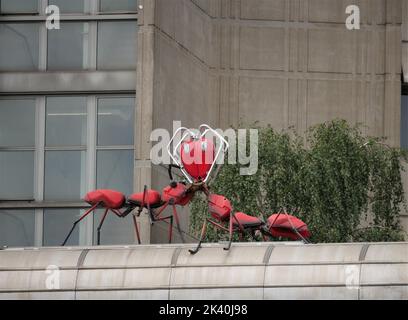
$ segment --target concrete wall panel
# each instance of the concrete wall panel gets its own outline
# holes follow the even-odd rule
[[[76,293],[76,299],[79,300],[168,300],[169,296],[169,290],[119,290],[117,291],[80,291]]]
[[[365,258],[365,262],[392,262],[390,261],[401,263],[408,263],[408,247],[402,243],[396,243],[394,244],[371,244],[368,249]]]
[[[360,299],[363,300],[408,300],[408,285],[403,286],[376,286],[362,287],[360,291]]]
[[[264,299],[269,300],[358,300],[359,290],[353,289],[349,289],[345,287],[297,287],[293,288],[264,288]]]
[[[1,293],[0,291],[0,300],[75,300],[76,295],[75,291],[70,291],[58,292],[52,291],[54,292],[23,292],[5,293]]]
[[[241,13],[240,17],[243,19],[262,20],[267,20],[284,21],[285,19],[286,5],[289,1],[281,0],[276,0],[272,1],[268,0],[240,0],[241,6]]]
[[[264,246],[254,246],[232,247],[230,251],[223,251],[221,244],[219,247],[215,246],[208,248],[202,248],[198,255],[192,255],[186,250],[181,251],[177,260],[177,266],[197,266],[204,265],[208,266],[215,265],[242,265],[248,263],[248,256],[251,256],[251,264],[262,264],[266,252],[268,248]]]
[[[308,37],[308,59],[308,71],[313,72],[351,73],[353,72],[357,63],[356,54],[357,52],[356,47],[357,41],[354,33],[344,29],[335,30],[331,29],[317,29],[315,30],[309,30]]]
[[[126,269],[103,269],[81,270],[78,272],[77,288],[81,290],[89,290],[93,289],[102,290],[111,290],[124,288],[127,289],[145,289],[143,288],[156,289],[167,288],[169,285],[170,269],[166,268],[148,268]],[[96,289],[94,283],[98,284]]]
[[[229,267],[219,266],[217,267],[179,267],[174,269],[172,273],[171,286],[178,288],[201,288],[224,287],[258,287],[263,285],[264,272],[265,268],[260,266],[242,267]]]
[[[307,127],[309,127],[333,119],[344,119],[349,121],[352,123],[356,122],[356,116],[358,112],[354,106],[353,95],[353,82],[349,81],[336,81],[310,80],[308,83],[308,91],[307,122]]]
[[[299,287],[308,286],[345,286],[347,274],[347,265],[308,265],[290,266],[287,265],[283,266],[267,266],[265,276],[265,286],[282,286],[280,287],[291,286]]]
[[[302,245],[296,246],[297,245],[289,246],[275,246],[269,260],[269,265],[286,263],[284,264],[294,264],[305,263],[312,264],[317,262],[322,263],[349,263],[358,262],[363,245],[361,244],[356,244],[352,245],[326,245],[306,246]]]
[[[240,69],[265,70],[272,70],[283,71],[285,68],[285,29],[281,28],[253,27],[241,27],[240,32]]]
[[[269,79],[244,77],[240,79],[239,86],[239,118],[243,120],[246,124],[251,124],[256,121],[259,121],[261,125],[268,125],[268,124],[277,129],[285,128],[285,89],[285,81],[280,79]]]
[[[0,271],[0,291],[20,291],[41,290],[46,291],[50,289],[46,287],[50,285],[50,280],[48,280],[51,273],[47,273],[46,270],[35,270],[33,271],[28,270],[24,271]],[[77,272],[76,270],[59,270],[59,282],[60,290],[75,290],[75,283]]]
[[[361,275],[361,284],[364,285],[402,285],[408,285],[408,263],[403,264],[367,264],[362,266]]]
[[[82,250],[69,250],[65,249],[51,250],[43,249],[41,250],[31,249],[25,250],[15,250],[2,252],[2,259],[0,259],[0,271],[3,269],[21,269],[28,268],[45,269],[50,266],[54,265],[63,268],[76,267],[79,258],[81,254]]]
[[[231,301],[233,300],[237,301],[242,300],[259,300],[263,299],[263,288],[245,288],[215,289],[201,289],[172,289],[170,292],[170,300],[222,300],[220,301],[227,300]]]
[[[171,264],[171,261],[174,250],[173,248],[169,248],[153,250],[149,248],[141,248],[135,251],[130,249],[120,250],[95,250],[89,251],[83,263],[84,268],[106,267],[108,266],[113,267],[122,267],[126,266],[130,267],[157,266],[167,266]]]

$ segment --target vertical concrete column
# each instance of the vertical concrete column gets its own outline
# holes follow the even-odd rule
[[[401,54],[401,46],[402,36],[401,32],[402,16],[402,0],[388,0],[386,3],[386,38],[385,51],[386,49],[385,92],[384,121],[384,135],[388,138],[388,142],[393,146],[400,146],[400,138],[401,96],[401,67],[402,63]]]
[[[151,186],[151,177],[152,173],[151,169],[150,154],[151,144],[150,139],[150,135],[152,131],[153,107],[153,91],[154,69],[154,26],[155,0],[139,0],[139,17],[138,21],[139,29],[138,33],[137,66],[136,103],[135,153],[134,182],[135,193],[143,190],[144,185]],[[141,233],[141,239],[143,244],[150,243],[150,224],[147,215],[142,215],[138,220]]]

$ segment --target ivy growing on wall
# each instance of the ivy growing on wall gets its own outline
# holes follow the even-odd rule
[[[240,176],[240,165],[224,165],[219,175],[211,187],[211,192],[224,195],[231,200],[235,212],[241,211],[265,220],[272,214],[277,212],[283,207],[289,208],[292,214],[306,222],[311,230],[313,242],[393,241],[402,241],[405,235],[400,224],[399,215],[405,204],[401,173],[403,169],[402,162],[408,159],[406,152],[383,144],[381,139],[363,136],[359,126],[352,127],[342,119],[318,125],[308,130],[304,139],[293,132],[277,132],[270,128],[259,128],[259,170],[254,176]],[[201,198],[195,198],[191,208],[192,213],[190,224],[192,233],[198,235],[203,219],[208,216],[206,201]],[[207,240],[216,240],[220,235],[210,228]]]

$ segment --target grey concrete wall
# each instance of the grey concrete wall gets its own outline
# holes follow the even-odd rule
[[[336,118],[344,118],[352,123],[361,122],[368,126],[367,133],[389,137],[392,144],[399,144],[400,83],[401,63],[400,45],[401,1],[384,1],[310,0],[306,1],[294,0],[238,0],[240,1],[221,1],[220,15],[223,19],[219,24],[220,45],[221,111],[223,124],[258,121],[262,124],[269,124],[278,129],[283,129],[293,126],[301,133],[312,125]],[[361,30],[348,31],[345,25],[346,18],[345,9],[350,4],[360,5],[362,20]]]
[[[153,103],[153,128],[164,128],[173,133],[173,121],[181,121],[182,125],[193,128],[203,123],[207,123],[215,127],[219,126],[217,86],[218,79],[213,69],[214,56],[213,51],[216,46],[216,35],[214,31],[214,20],[198,6],[190,0],[155,0],[154,46],[154,80]],[[156,167],[152,168],[152,187],[160,189],[169,183],[169,179],[165,170]],[[152,243],[167,242],[167,225],[158,223],[153,227],[151,239]],[[182,229],[188,231],[188,208],[180,209],[180,216],[182,220]],[[174,241],[179,241],[176,233]]]
[[[402,0],[403,5],[402,14],[402,62],[404,70],[404,78],[405,86],[408,78],[408,0]],[[405,164],[405,171],[403,174],[403,178],[405,189],[405,194],[408,199],[408,164]],[[405,229],[408,233],[408,208],[403,208],[403,212],[402,223]]]
[[[193,245],[72,248],[17,249],[0,251],[0,299],[62,299],[73,300],[96,299],[151,299],[169,300],[190,299],[229,300],[252,299],[345,299],[354,300],[377,299],[408,299],[408,243],[380,244],[360,244],[310,245],[275,243],[240,244],[234,243],[230,251],[225,252],[219,244],[206,245],[196,256],[189,255],[188,249]],[[50,289],[49,273],[45,272],[51,265],[59,267],[59,288]]]
[[[140,130],[151,128],[171,128],[172,120],[181,120],[184,125],[194,127],[204,122],[223,128],[243,122],[249,124],[255,121],[280,129],[293,127],[301,133],[312,125],[336,118],[343,118],[352,123],[363,123],[367,134],[387,136],[391,145],[400,145],[401,45],[402,0],[144,0],[144,8],[139,23],[141,27],[139,33],[146,41],[141,46],[148,45],[147,55],[141,50],[143,65],[138,70],[138,78],[143,79],[147,73],[147,87],[138,86],[138,95],[142,94],[142,109],[145,114],[152,114],[152,120],[141,117]],[[144,172],[148,177],[140,182],[140,189],[143,181],[159,189],[169,182],[164,170],[146,168]],[[361,10],[361,29],[352,31],[346,29],[346,7],[351,4],[358,5]],[[159,242],[165,240],[158,230],[152,233],[152,242]],[[146,134],[141,134],[141,145],[151,145]],[[148,159],[146,149],[139,158]],[[187,228],[187,212],[182,225]]]

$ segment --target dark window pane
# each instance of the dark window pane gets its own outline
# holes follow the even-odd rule
[[[84,4],[84,0],[68,0],[70,1],[64,0],[49,0],[49,5],[55,5],[59,7],[60,11],[61,14],[68,13],[83,13],[85,10]]]
[[[402,96],[402,101],[401,120],[401,147],[408,150],[408,96]]]
[[[13,71],[36,70],[38,69],[39,55],[39,24],[35,23],[30,23],[10,24],[0,23],[0,71]]]
[[[135,69],[137,63],[136,59],[137,45],[136,47],[137,39],[137,21],[127,21],[121,22],[115,21],[113,22],[102,22],[98,23],[98,57],[97,61],[98,69],[110,70],[115,69]]]
[[[0,12],[3,13],[37,13],[38,11],[38,0],[0,0]]]
[[[133,224],[133,220],[131,214],[124,219],[119,218],[110,212],[107,216],[103,224],[101,231],[101,245],[112,245],[131,244],[135,244],[135,234]],[[97,229],[100,223],[102,217],[104,213],[104,210],[97,210],[97,211],[94,217],[94,245],[98,244],[97,243]]]
[[[0,99],[0,147],[33,147],[35,144],[35,100],[29,99],[4,100]]]
[[[119,151],[97,151],[97,189],[115,189],[127,195],[131,194],[133,189],[133,158],[134,152],[129,150]]]
[[[134,145],[134,122],[135,98],[104,98],[102,99],[98,99],[98,145],[101,146],[128,145]]]
[[[34,152],[28,151],[14,151],[12,152],[4,151],[0,153],[0,200],[32,200],[34,197]]]
[[[63,242],[68,233],[72,227],[74,222],[80,217],[81,211],[77,209],[61,209],[57,210],[44,210],[43,246],[60,246]],[[75,229],[68,240],[67,245],[72,245],[74,246],[79,244],[79,232],[81,225],[77,225]],[[81,223],[85,224],[84,219]]]
[[[85,195],[85,182],[86,160],[86,152],[82,151],[47,151],[45,155],[45,182],[44,198],[47,200],[58,200],[79,201]]]
[[[46,146],[82,146],[86,145],[87,131],[87,101],[86,97],[47,97],[46,116]]]
[[[27,247],[34,246],[35,215],[34,210],[0,210],[0,247],[4,246],[13,247]]]
[[[138,1],[136,0],[113,0],[115,1],[109,0],[101,0],[100,3],[100,11],[103,12],[125,11],[137,11],[137,5]]]
[[[60,29],[52,29],[48,31],[48,70],[65,70],[86,69],[88,66],[88,44],[89,23],[75,23],[70,22],[68,23],[61,23]]]

